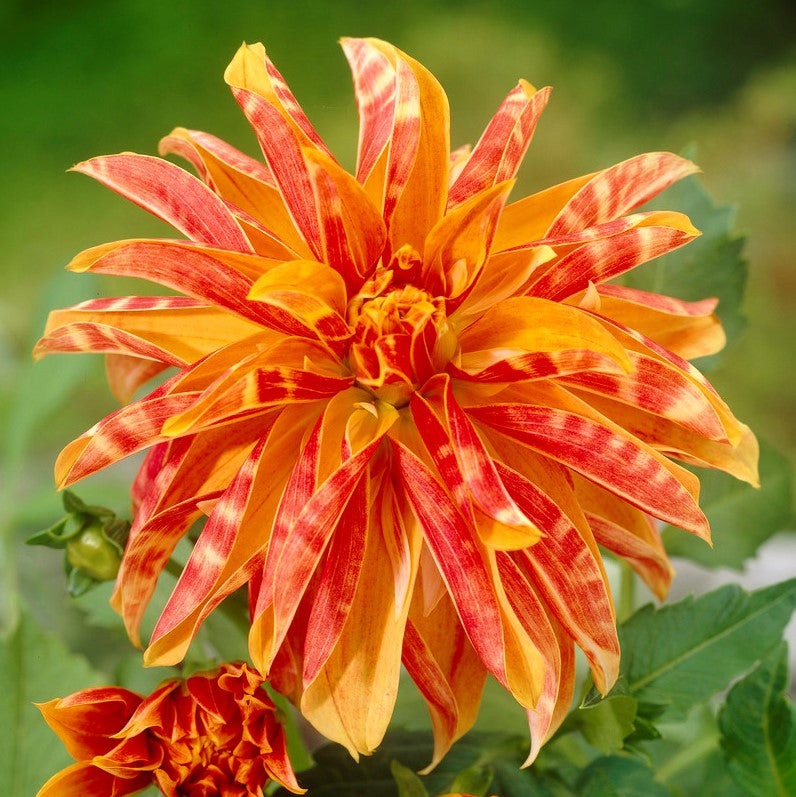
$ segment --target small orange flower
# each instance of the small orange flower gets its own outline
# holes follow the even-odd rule
[[[682,213],[637,209],[697,167],[671,153],[649,153],[506,204],[518,169],[551,92],[521,81],[509,92],[474,148],[449,151],[449,102],[426,68],[389,43],[347,38],[342,46],[352,68],[361,124],[355,174],[346,173],[325,146],[261,45],[242,46],[224,75],[260,142],[265,162],[248,157],[210,134],[179,128],[161,142],[161,151],[187,158],[198,178],[163,159],[127,153],[92,159],[76,167],[174,226],[186,239],[123,240],[84,251],[70,265],[71,270],[143,278],[179,290],[183,296],[94,299],[52,314],[36,352],[105,352],[111,389],[126,403],[147,380],[169,368],[177,371],[146,396],[115,411],[65,448],[56,465],[56,482],[64,487],[134,452],[149,448],[132,489],[136,514],[112,599],[135,643],[145,608],[179,539],[203,514],[208,518],[144,654],[152,665],[178,662],[206,616],[229,594],[248,583],[252,620],[249,644],[252,660],[322,733],[357,754],[377,747],[391,718],[402,661],[428,703],[435,731],[434,762],[474,723],[487,673],[492,674],[529,714],[533,756],[565,716],[574,687],[574,645],[583,648],[599,690],[607,691],[618,677],[619,651],[614,609],[598,545],[627,560],[662,598],[673,576],[655,519],[709,539],[708,523],[698,504],[699,479],[675,461],[717,468],[756,482],[757,442],[687,359],[710,354],[725,343],[713,300],[686,302],[609,283],[613,278],[691,241],[699,233]]]
[[[278,721],[275,707],[262,686],[262,677],[244,664],[224,664],[214,673],[196,674],[185,680],[168,681],[146,698],[120,687],[91,688],[38,706],[48,724],[57,733],[77,762],[51,778],[40,790],[38,797],[73,797],[76,793],[88,797],[121,797],[141,790],[154,782],[163,794],[172,797],[189,794],[195,797],[262,797],[265,785],[273,779],[294,793],[301,793],[287,756],[284,732]]]

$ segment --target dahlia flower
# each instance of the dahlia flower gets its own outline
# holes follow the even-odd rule
[[[565,715],[573,689],[575,644],[583,650],[601,692],[615,683],[620,656],[613,605],[599,547],[625,559],[660,597],[673,575],[655,523],[662,520],[709,540],[709,525],[698,505],[699,480],[676,461],[721,469],[754,483],[757,443],[688,359],[716,352],[725,342],[712,298],[690,303],[609,283],[610,279],[691,241],[699,233],[683,213],[636,209],[697,167],[672,153],[648,153],[507,204],[514,178],[551,92],[522,81],[508,93],[474,148],[449,149],[449,106],[441,86],[423,66],[390,44],[375,39],[345,39],[361,122],[356,170],[350,175],[327,149],[261,45],[242,46],[224,75],[260,143],[265,161],[255,160],[206,132],[177,128],[161,142],[160,152],[186,158],[198,177],[163,159],[130,153],[94,158],[74,167],[171,224],[185,238],[123,240],[88,249],[71,261],[70,270],[144,278],[185,295],[95,299],[52,313],[36,352],[105,352],[110,387],[124,404],[66,447],[56,463],[56,482],[63,488],[138,450],[148,449],[132,489],[135,517],[112,599],[134,641],[156,583],[180,538],[203,515],[207,520],[149,641],[144,658],[151,664],[178,663],[205,617],[233,590],[249,585],[251,659],[324,735],[358,755],[377,747],[391,718],[402,661],[428,704],[435,735],[434,762],[474,723],[486,674],[492,674],[529,714],[532,757]],[[156,389],[131,402],[141,385],[170,369]]]
[[[102,687],[83,690],[68,697],[37,705],[46,721],[64,743],[77,762],[51,778],[38,793],[38,797],[71,797],[77,793],[86,797],[120,797],[134,793],[154,783],[166,797],[182,795],[227,795],[231,797],[262,797],[264,788],[272,779],[294,793],[301,793],[287,756],[284,732],[277,719],[275,707],[262,686],[262,678],[245,664],[223,664],[217,672],[196,674],[185,680],[171,679],[146,698],[121,687]]]

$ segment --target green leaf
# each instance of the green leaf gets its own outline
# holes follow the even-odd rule
[[[394,759],[390,764],[390,769],[398,788],[399,797],[429,797],[428,792],[419,777],[410,769],[404,766]]]
[[[714,531],[714,549],[709,548],[703,541],[668,526],[664,532],[664,543],[670,555],[686,557],[706,567],[728,567],[741,570],[746,560],[753,557],[760,545],[772,536],[787,527],[790,517],[792,502],[791,483],[791,468],[787,458],[761,441],[760,460],[761,487],[756,489],[722,472],[699,470],[701,486],[700,503]]]
[[[461,771],[447,789],[452,793],[464,793],[478,797],[485,797],[494,778],[494,769],[490,766],[474,766]]]
[[[675,604],[657,609],[650,605],[644,606],[620,627],[620,642],[623,653],[623,666],[628,688],[641,701],[666,706],[666,716],[670,719],[682,716],[691,708],[727,686],[731,679],[748,669],[779,640],[796,604],[796,578],[748,594],[736,585],[728,585],[698,598],[689,597]]]
[[[668,295],[691,301],[712,297],[719,298],[717,313],[723,324],[729,343],[736,339],[746,324],[740,308],[747,278],[748,265],[742,254],[744,239],[733,234],[734,208],[716,206],[695,175],[681,181],[671,187],[654,203],[655,207],[680,210],[689,216],[702,235],[688,245],[655,260],[625,275],[624,283],[631,287]],[[698,364],[701,369],[714,366],[720,355],[702,359]]]
[[[622,756],[608,756],[597,759],[586,768],[578,781],[576,793],[582,797],[655,797],[671,797],[671,793],[662,785],[655,780],[655,772],[638,759]]]
[[[755,670],[740,681],[731,689],[719,714],[719,724],[722,745],[732,777],[748,794],[757,797],[785,797],[796,794],[796,706],[787,698],[788,676],[787,645],[783,642],[764,659]]]
[[[325,745],[314,752],[316,766],[299,773],[299,783],[314,797],[399,797],[399,790],[391,768],[392,761],[396,761],[414,773],[428,765],[433,747],[432,735],[427,732],[415,732],[402,729],[390,729],[381,745],[371,756],[363,756],[357,764],[345,749],[335,744]],[[515,771],[524,782],[531,784],[534,776],[519,768],[527,752],[526,742],[491,734],[471,733],[456,743],[439,765],[428,775],[415,777],[431,796],[449,792],[460,773],[473,769],[483,770],[492,765],[497,769],[502,764]],[[493,785],[493,792],[503,797],[538,794],[530,789],[523,791],[499,790]],[[279,790],[277,794],[287,796],[287,791]]]
[[[638,704],[636,699],[628,695],[612,694],[594,705],[582,706],[570,714],[572,724],[580,730],[586,740],[601,752],[606,753],[616,752],[622,749],[625,739],[634,732]]]
[[[44,633],[23,608],[15,633],[0,644],[0,718],[0,780],[3,784],[3,794],[9,797],[31,797],[50,776],[73,762],[66,750],[41,717],[33,702],[42,702],[102,683],[103,677],[91,669],[85,659],[69,652],[57,636]]]

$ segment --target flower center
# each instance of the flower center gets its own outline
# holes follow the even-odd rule
[[[405,404],[411,394],[432,375],[441,370],[457,351],[457,341],[447,322],[444,298],[436,297],[406,280],[407,275],[416,276],[417,255],[402,249],[394,257],[389,268],[378,270],[348,305],[348,322],[356,331],[348,353],[349,365],[356,376],[358,385],[373,392],[380,399],[398,406]]]

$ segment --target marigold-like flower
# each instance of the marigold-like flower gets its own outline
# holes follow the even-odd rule
[[[184,680],[170,680],[146,697],[120,687],[91,688],[37,706],[77,762],[51,778],[41,789],[37,797],[72,797],[77,794],[87,797],[124,797],[155,783],[166,797],[188,796],[262,797],[264,788],[272,779],[294,793],[302,793],[287,757],[284,731],[277,718],[275,707],[262,686],[262,677],[245,664],[223,664],[215,673],[198,673]]]
[[[348,174],[328,151],[260,44],[240,48],[225,76],[258,138],[266,162],[254,160],[208,133],[178,128],[161,142],[161,152],[187,158],[198,178],[165,160],[131,153],[95,158],[75,167],[168,222],[188,239],[123,240],[84,251],[69,266],[74,271],[140,277],[176,289],[186,296],[95,299],[52,314],[36,353],[104,351],[112,390],[123,401],[165,368],[177,369],[157,389],[108,416],[64,449],[56,465],[56,482],[64,487],[138,450],[149,448],[133,487],[135,517],[113,600],[136,643],[142,615],[176,542],[203,513],[207,521],[144,654],[152,665],[178,662],[204,618],[230,593],[248,583],[252,618],[250,650],[254,662],[325,736],[365,754],[379,744],[392,712],[402,659],[433,716],[436,761],[475,720],[486,673],[491,673],[529,713],[533,756],[567,711],[574,683],[574,643],[583,648],[600,691],[612,686],[620,663],[615,616],[598,545],[627,560],[661,597],[673,575],[654,522],[657,518],[709,539],[708,523],[698,506],[698,479],[673,460],[722,469],[753,483],[756,479],[756,441],[687,359],[716,352],[725,342],[712,299],[692,303],[607,283],[609,279],[691,241],[699,233],[680,212],[635,210],[696,167],[673,153],[650,153],[506,204],[518,168],[551,91],[520,82],[503,101],[474,148],[449,151],[448,99],[432,75],[409,56],[381,40],[346,39],[342,44],[353,73],[361,124],[355,175]]]

